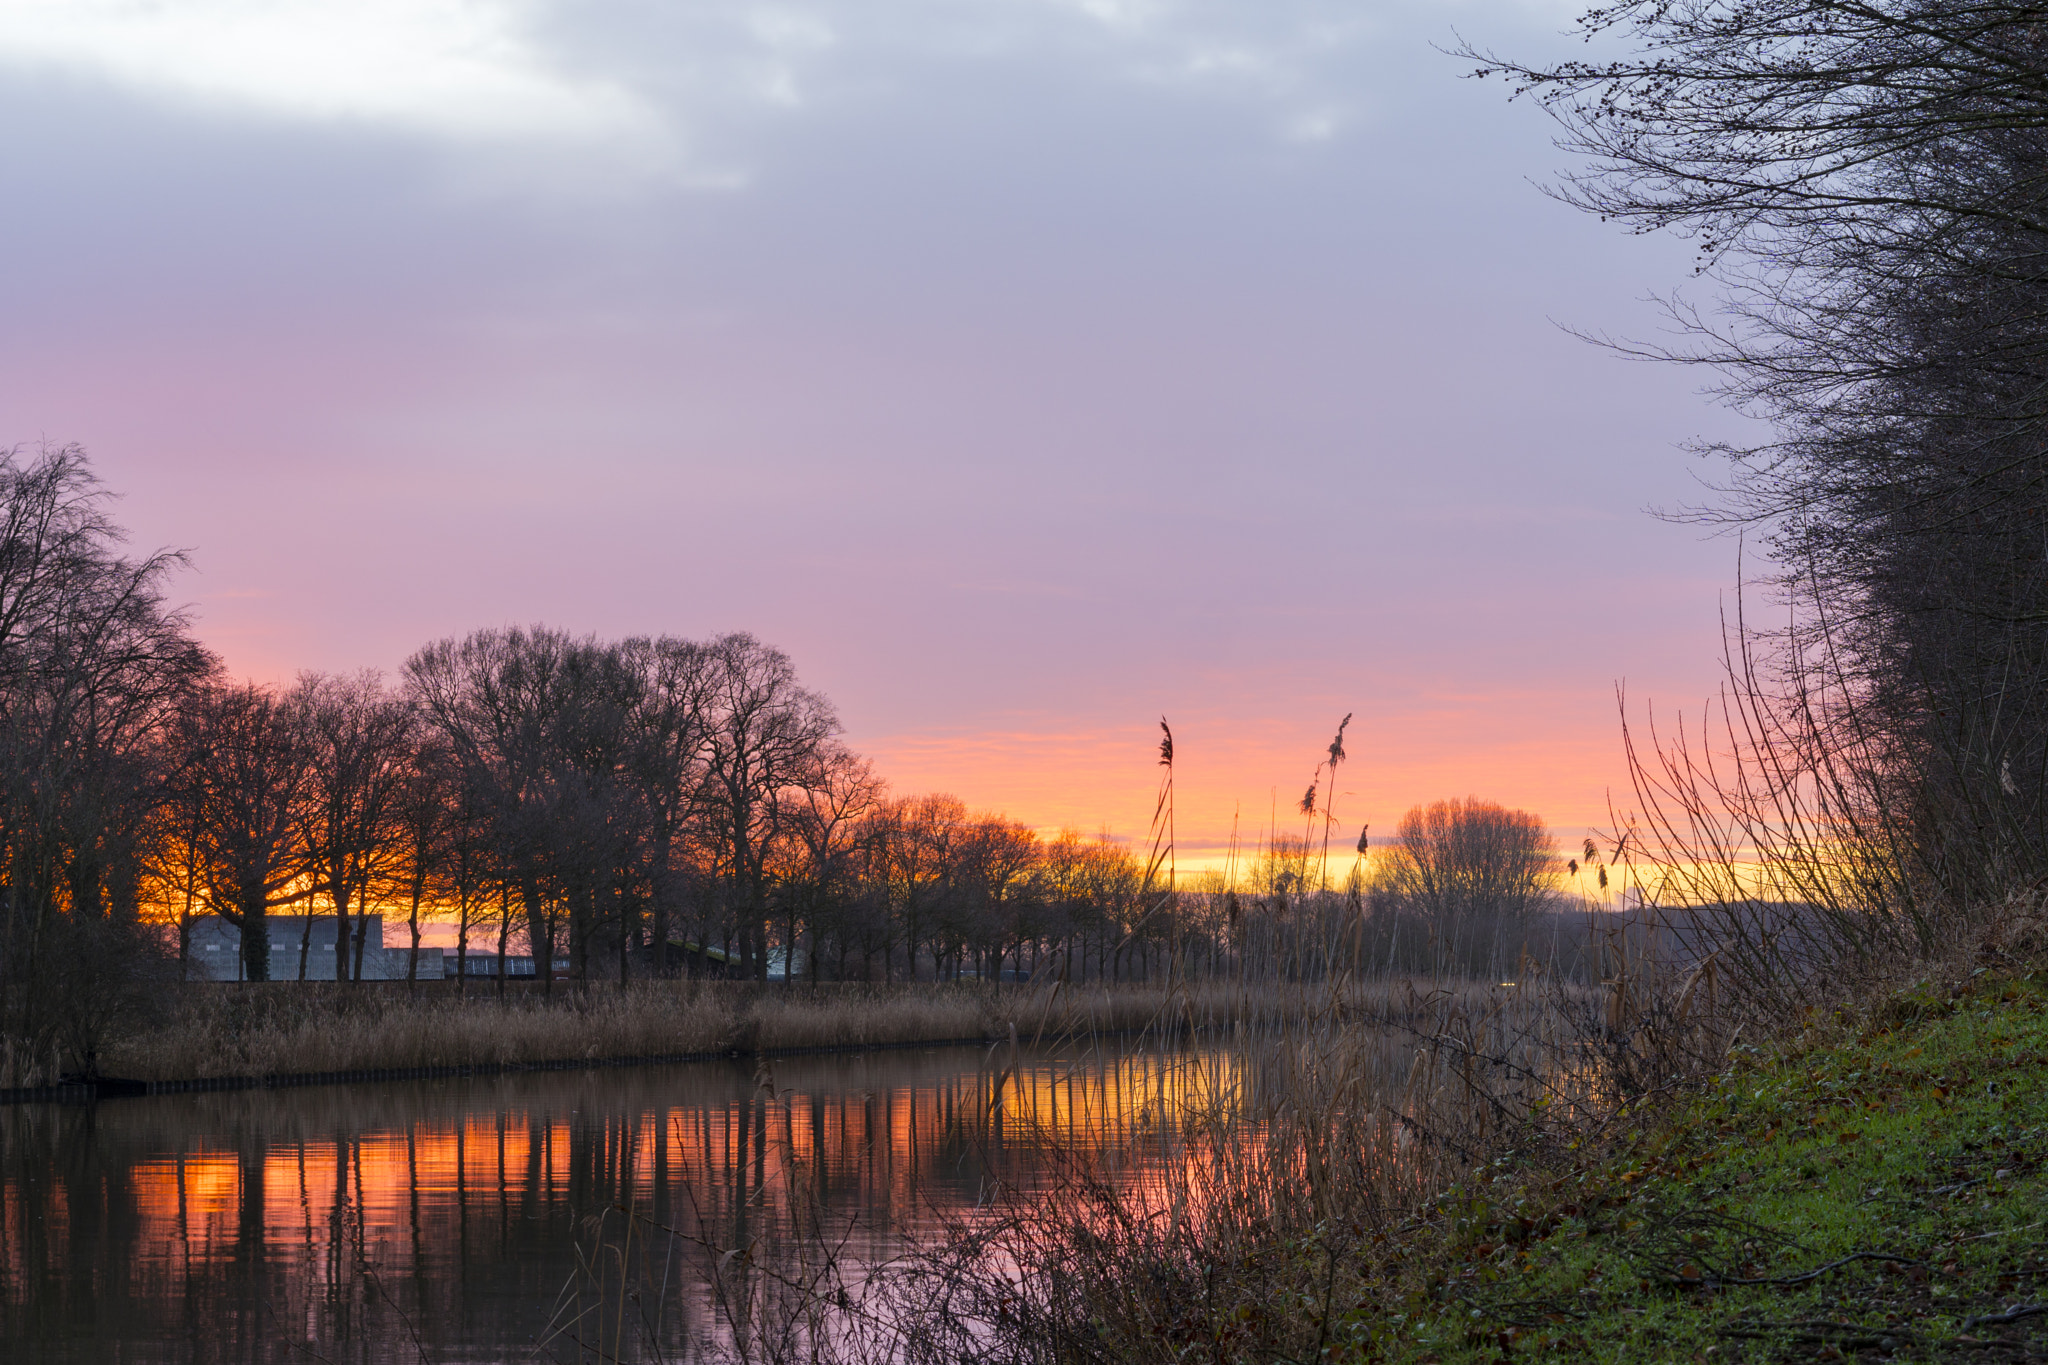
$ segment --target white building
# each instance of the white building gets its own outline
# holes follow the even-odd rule
[[[303,946],[306,981],[335,981],[336,921],[333,915],[273,915],[266,918],[270,947],[268,976],[271,981],[298,981]],[[240,930],[215,915],[193,920],[188,938],[187,979],[240,981],[248,976],[242,960]],[[365,980],[403,980],[408,976],[409,945],[386,948],[382,915],[351,916],[351,931],[362,934],[361,977]],[[442,980],[444,948],[422,946],[418,951],[418,980]]]
[[[447,979],[454,979],[459,971],[473,980],[482,978],[495,979],[499,970],[496,952],[472,948],[462,959],[452,950],[443,950],[442,962]],[[505,974],[508,979],[532,980],[536,978],[534,959],[529,955],[508,954],[505,959]],[[566,979],[572,959],[558,956],[554,961],[555,979]]]

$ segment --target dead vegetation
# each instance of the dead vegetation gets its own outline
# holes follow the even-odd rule
[[[929,983],[914,986],[834,985],[786,988],[715,982],[644,982],[557,993],[515,992],[501,999],[308,984],[238,985],[186,990],[159,1026],[110,1040],[101,1059],[107,1075],[158,1081],[440,1067],[491,1066],[817,1048],[855,1048],[969,1040],[1050,1040],[1152,1032],[1220,1037],[1232,1030],[1282,1028],[1306,1011],[1403,1027],[1433,1010],[1431,987],[1405,977],[1305,997],[1300,991],[1212,982],[1186,987],[1092,984],[1083,987]]]

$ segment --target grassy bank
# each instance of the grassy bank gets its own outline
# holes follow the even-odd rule
[[[1404,1255],[1382,1258],[1377,1276],[1327,1331],[1338,1356],[1409,1361],[1479,1361],[1547,1350],[1590,1361],[1825,1358],[2038,1359],[2048,1343],[2048,981],[2038,969],[1918,981],[1869,1010],[1823,1018],[1782,1047],[1744,1050],[1711,1084],[1667,1112],[1648,1102],[1600,1152],[1558,1164],[1497,1158],[1445,1193],[1427,1217],[1407,1227]]]
[[[1848,1359],[1993,1361],[2048,1358],[2048,970],[2010,964],[1932,975],[1807,1021],[1771,1045],[1738,1046],[1710,1077],[1645,1094],[1611,1112],[1502,1126],[1485,1159],[1455,1171],[1436,1154],[1441,1185],[1418,1209],[1370,1162],[1349,1178],[1350,1200],[1286,1193],[1287,1175],[1256,1192],[1241,1175],[1195,1187],[1161,1218],[1109,1203],[1009,1230],[1034,1282],[1030,1317],[1009,1333],[1004,1358],[1079,1361],[1385,1361],[1429,1365],[1534,1358],[1605,1362]],[[1291,1203],[1310,1217],[1275,1219]]]
[[[153,1026],[109,1040],[99,1058],[103,1074],[152,1081],[451,1066],[488,1066],[786,1048],[859,1047],[973,1039],[1048,1039],[1143,1030],[1202,1031],[1279,1023],[1310,1009],[1329,1009],[1327,991],[1307,1001],[1299,990],[1238,988],[1223,982],[1179,990],[1137,985],[1070,989],[1045,986],[923,983],[893,986],[759,986],[737,983],[648,982],[614,986],[459,997],[439,985],[411,993],[401,988],[292,984],[193,987],[172,997]],[[1346,992],[1339,1006],[1349,1014],[1396,1018],[1415,1009],[1424,987],[1398,979]]]

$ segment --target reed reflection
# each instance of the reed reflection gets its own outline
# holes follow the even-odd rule
[[[1193,1102],[1227,1101],[1239,1084],[1230,1062],[1193,1053],[1039,1054],[1007,1047],[788,1059],[757,1068],[737,1064],[529,1075],[485,1080],[154,1098],[80,1109],[22,1108],[0,1112],[0,1357],[65,1361],[270,1361],[315,1351],[331,1360],[499,1360],[528,1353],[551,1319],[592,1216],[623,1206],[678,1231],[706,1254],[828,1239],[841,1257],[879,1259],[936,1222],[974,1209],[999,1183],[1032,1188],[1051,1146],[1134,1176],[1169,1145],[1177,1118]],[[664,1339],[683,1351],[718,1335],[711,1275],[687,1256],[663,1268]]]

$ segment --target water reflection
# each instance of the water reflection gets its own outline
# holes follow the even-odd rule
[[[1186,1103],[1234,1096],[1239,1078],[1221,1056],[1179,1052],[1017,1054],[1008,1047],[792,1058],[761,1068],[736,1063],[114,1101],[93,1108],[19,1107],[0,1111],[0,1357],[7,1360],[261,1362],[287,1359],[493,1361],[530,1358],[573,1274],[576,1246],[592,1215],[623,1204],[686,1234],[701,1256],[668,1262],[660,1337],[681,1352],[719,1332],[702,1271],[726,1248],[771,1245],[823,1232],[854,1261],[885,1257],[934,1221],[975,1207],[998,1181],[1029,1187],[1042,1179],[1049,1142],[1135,1177],[1171,1138]]]

